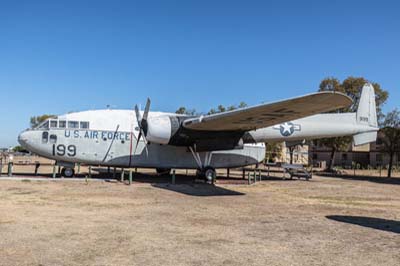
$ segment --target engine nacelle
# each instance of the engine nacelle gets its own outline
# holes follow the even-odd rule
[[[171,120],[169,116],[158,116],[156,117],[149,117],[147,121],[147,135],[146,137],[148,141],[152,143],[163,144],[168,144],[171,138],[172,131]]]

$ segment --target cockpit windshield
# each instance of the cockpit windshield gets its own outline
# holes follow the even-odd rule
[[[36,127],[38,129],[48,129],[49,127],[49,120],[47,120],[43,122]]]
[[[87,121],[74,121],[60,120],[52,118],[53,119],[48,119],[43,122],[34,128],[35,129],[43,129],[47,130],[52,129],[89,129],[89,122]]]

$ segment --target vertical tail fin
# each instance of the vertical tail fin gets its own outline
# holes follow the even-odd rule
[[[356,116],[357,124],[371,127],[373,129],[370,131],[364,132],[353,136],[354,144],[357,146],[376,141],[377,135],[377,130],[378,124],[376,107],[375,92],[373,87],[371,83],[367,83],[363,86]]]
[[[371,83],[367,83],[363,86],[361,96],[359,102],[357,113],[357,123],[360,124],[367,125],[373,127],[378,127],[378,125],[376,107],[375,92],[373,87]]]

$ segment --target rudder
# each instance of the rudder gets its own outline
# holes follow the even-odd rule
[[[373,87],[371,83],[367,83],[363,86],[361,96],[359,102],[357,113],[357,123],[367,125],[373,127],[378,127],[378,125],[376,107],[375,92]]]

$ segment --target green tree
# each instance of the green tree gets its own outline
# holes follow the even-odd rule
[[[58,117],[56,115],[48,114],[43,114],[45,115],[35,116],[31,117],[30,120],[30,125],[32,128],[36,127],[40,124],[46,120],[50,118],[54,118]]]
[[[13,152],[27,152],[27,150],[23,148],[24,147],[17,145],[19,146],[16,146],[12,148]]]
[[[209,115],[218,113],[218,111],[213,108],[211,108],[209,112],[207,114]]]
[[[348,95],[353,99],[354,103],[350,108],[339,110],[334,112],[353,112],[357,111],[359,99],[361,95],[361,90],[364,84],[368,82],[366,78],[360,77],[352,77],[350,76],[341,83],[337,78],[331,77],[326,78],[322,80],[319,86],[319,91],[336,91],[344,93]],[[336,152],[341,151],[345,151],[349,148],[352,141],[352,137],[339,137],[335,138],[320,139],[317,143],[331,149],[331,153],[330,160],[328,163],[328,169],[332,170],[334,163],[334,159]],[[378,119],[382,120],[383,115],[381,109],[383,105],[387,100],[389,93],[385,90],[383,90],[379,84],[371,82],[375,89]]]
[[[247,104],[244,102],[240,102],[240,105],[239,103],[238,108],[243,108],[247,107]]]
[[[183,114],[192,116],[197,114],[195,109],[187,109],[184,107],[179,107],[176,111],[175,113],[178,114]]]
[[[185,114],[186,112],[186,108],[184,107],[180,107],[174,112],[177,114]]]
[[[221,113],[225,112],[226,110],[226,108],[222,105],[220,105],[216,108],[218,108],[218,112]],[[234,110],[235,109],[237,108],[233,106]]]
[[[222,105],[218,105],[218,107],[216,108],[211,108],[209,112],[207,114],[209,115],[218,113],[222,113],[227,111],[231,111],[239,108],[243,108],[247,107],[247,104],[244,102],[240,102],[240,104],[236,106],[237,105],[231,105],[227,107],[225,107]]]
[[[329,77],[322,80],[319,87],[319,91],[337,91],[342,92],[350,96],[354,100],[354,105],[348,109],[341,111],[348,112],[355,112],[357,109],[362,87],[369,81],[362,77],[354,77],[350,76],[341,82],[337,79],[333,77]],[[376,101],[378,120],[382,122],[382,119],[384,116],[382,112],[382,107],[386,102],[388,98],[389,94],[386,90],[382,89],[379,83],[371,82],[375,90],[376,97]]]
[[[233,105],[230,105],[232,106],[228,106],[227,109],[226,107],[227,111],[231,111],[237,109],[237,107]]]
[[[393,162],[395,154],[400,152],[400,111],[396,109],[393,110],[386,115],[382,125],[383,126],[381,130],[382,134],[381,138],[383,145],[384,150],[383,151],[389,155],[388,178],[392,177]]]

